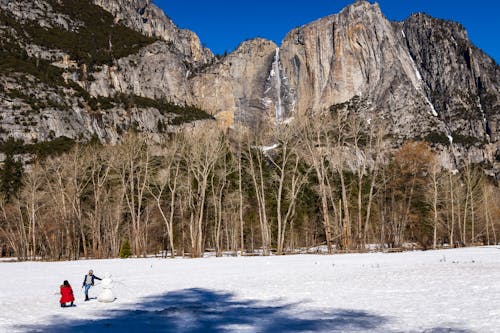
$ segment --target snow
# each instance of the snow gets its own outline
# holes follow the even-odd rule
[[[453,144],[453,137],[452,136],[448,134],[447,136],[450,143],[451,144]]]
[[[434,106],[426,96],[424,95],[427,102],[431,109],[431,114],[435,117],[439,116],[438,115],[437,111],[436,111]]]
[[[275,77],[275,85],[277,97],[276,112],[275,110],[276,114],[275,118],[278,123],[282,118],[283,114],[282,109],[281,90],[281,86],[280,63],[280,51],[279,47],[277,47],[275,53],[274,62],[273,60],[272,69],[270,75],[271,77]]]
[[[415,74],[416,77],[419,82],[418,88],[422,90],[423,90],[423,86],[422,88],[423,82],[422,77],[420,72],[411,54],[409,53],[408,52],[408,56],[411,61],[412,66],[414,70]],[[403,31],[402,31],[404,39],[406,37]]]
[[[439,116],[438,115],[437,111],[436,111],[434,106],[428,98],[423,87],[424,82],[423,81],[422,76],[413,58],[409,53],[408,55],[410,60],[411,60],[413,68],[414,68],[415,75],[418,81],[417,88],[418,89],[420,90],[426,101],[429,105],[431,109],[431,114],[435,117]]]
[[[402,30],[401,33],[402,33],[402,37],[405,38],[406,38],[405,32]]]
[[[295,117],[291,116],[293,117],[290,117],[282,121],[282,124],[291,124],[295,119]]]
[[[0,262],[0,332],[246,332],[483,332],[498,332],[500,319],[500,247],[473,248],[417,252],[328,255],[305,255],[261,257],[234,257],[191,259],[162,259],[158,258],[73,261],[69,262]],[[113,303],[85,302],[80,288],[84,274],[91,268],[98,277],[108,271],[114,276],[113,292],[118,299]],[[58,286],[67,278],[75,290],[76,308],[59,308]],[[96,297],[102,289],[98,285],[90,290],[91,297]]]
[[[113,281],[110,273],[105,273],[101,283],[100,286],[102,290],[97,298],[99,302],[109,303],[115,301],[115,297],[112,291],[113,287]]]
[[[418,80],[421,81],[422,81],[422,77],[419,71],[417,70],[419,69],[415,69],[415,73]]]
[[[433,116],[437,117],[438,115],[438,114],[435,109],[433,104],[429,102],[429,103],[431,107],[431,111]]]
[[[263,152],[267,152],[275,149],[279,147],[279,144],[277,143],[275,144],[274,144],[270,146],[262,146],[261,149]]]

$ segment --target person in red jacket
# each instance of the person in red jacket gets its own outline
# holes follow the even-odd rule
[[[60,291],[61,295],[60,302],[61,307],[64,307],[68,306],[67,303],[71,303],[70,304],[69,306],[73,306],[74,298],[73,291],[71,286],[67,280],[66,279],[60,287]]]

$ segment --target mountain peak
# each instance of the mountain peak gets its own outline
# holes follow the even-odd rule
[[[363,10],[366,11],[374,11],[380,13],[381,13],[381,11],[378,3],[373,3],[373,4],[368,1],[364,0],[356,0],[356,1],[349,5],[348,5],[343,9],[339,12],[339,14],[346,13],[352,13],[355,11]]]
[[[269,47],[269,45],[274,48],[278,46],[272,41],[264,38],[258,37],[255,38],[249,39],[244,41],[237,46],[237,48],[231,53],[245,53],[255,51],[263,47]]]
[[[123,24],[134,30],[150,36],[170,42],[182,53],[188,56],[186,60],[196,66],[203,65],[212,62],[214,56],[208,48],[203,47],[197,35],[191,31],[178,28],[170,18],[165,14],[163,10],[152,3],[151,0],[91,0],[97,5],[109,12],[115,17],[115,21]]]

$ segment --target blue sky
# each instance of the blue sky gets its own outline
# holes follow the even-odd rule
[[[263,37],[275,41],[278,45],[289,30],[328,15],[336,13],[355,0],[216,0],[187,0],[183,1],[175,0],[153,0],[179,27],[189,29],[197,33],[203,44],[211,49],[215,53],[221,54],[225,51],[231,51],[244,40],[256,37]],[[383,12],[390,20],[402,20],[416,12],[425,12],[435,17],[458,21],[466,28],[473,43],[482,49],[500,63],[500,0],[378,0]]]

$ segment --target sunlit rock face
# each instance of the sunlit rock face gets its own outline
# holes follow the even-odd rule
[[[15,68],[0,71],[0,93],[1,139],[14,138],[29,143],[51,140],[58,137],[86,140],[94,136],[105,142],[116,143],[128,129],[133,128],[154,137],[161,132],[194,120],[188,116],[185,120],[175,120],[175,115],[148,105],[151,101],[128,106],[120,102],[113,106],[103,105],[119,96],[129,96],[132,101],[135,96],[170,102],[181,106],[194,104],[189,78],[200,68],[212,63],[215,59],[210,50],[202,46],[198,37],[191,31],[180,29],[158,8],[148,1],[96,0],[92,2],[73,0],[1,0],[0,5],[0,41],[2,50],[11,56],[19,56],[19,62],[10,61]],[[93,43],[81,31],[90,27],[88,22],[79,15],[101,17],[101,22],[108,22],[104,14],[111,13],[111,25],[106,23],[95,32],[107,35],[114,25],[128,27],[140,34],[151,37],[143,47],[134,49],[131,41],[129,46],[126,38],[117,39],[122,45],[117,45],[109,41],[109,50],[130,47],[135,50],[125,55],[91,65],[80,62],[74,51],[79,46],[72,42],[70,51],[58,47],[69,43],[33,36],[31,31],[55,31],[61,35],[69,35],[84,44]],[[50,64],[52,73],[57,68],[62,72],[59,77],[43,73]],[[33,76],[31,67],[41,68],[42,73]],[[22,29],[31,32],[23,34]],[[30,64],[23,64],[27,58]],[[125,35],[131,33],[121,31]]]
[[[96,4],[115,16],[115,21],[150,36],[156,37],[165,41],[171,42],[174,46],[183,56],[184,60],[195,66],[210,63],[213,59],[213,55],[209,49],[203,47],[198,37],[194,32],[184,29],[179,29],[164,12],[149,0],[91,0]]]
[[[435,19],[422,14],[413,15],[403,22],[391,22],[385,18],[378,5],[362,1],[358,1],[340,12],[295,29],[288,33],[278,50],[267,49],[267,71],[263,65],[255,71],[242,73],[258,85],[264,86],[264,95],[253,95],[263,90],[251,89],[250,100],[260,100],[269,107],[264,114],[269,118],[289,117],[295,113],[318,112],[345,102],[355,104],[355,110],[367,119],[382,119],[397,145],[408,139],[426,139],[443,151],[440,158],[442,163],[450,167],[466,158],[474,162],[485,162],[496,163],[499,155],[499,67],[492,59],[471,44],[463,27],[456,23]],[[232,108],[243,114],[251,114],[240,118],[251,119],[260,113],[248,106],[236,103],[225,105],[225,110]],[[252,49],[247,49],[246,59],[251,58]],[[265,81],[255,79],[268,74]],[[244,50],[238,49],[237,53],[241,57]],[[236,75],[235,80],[241,81],[240,77]]]
[[[286,37],[281,48],[281,58],[292,90],[297,94],[295,112],[318,111],[326,109],[333,105],[349,101],[355,97],[359,99],[365,112],[369,112],[371,117],[385,117],[394,129],[399,129],[411,137],[424,127],[436,126],[435,113],[425,95],[417,68],[407,49],[402,31],[398,31],[383,15],[378,6],[361,1],[346,8],[338,14],[327,17],[291,31]],[[409,125],[418,123],[418,129]]]

